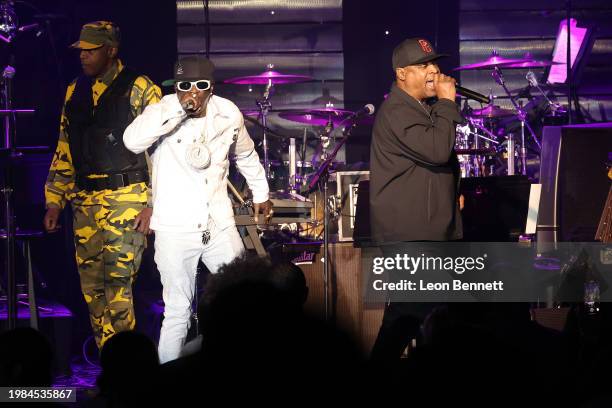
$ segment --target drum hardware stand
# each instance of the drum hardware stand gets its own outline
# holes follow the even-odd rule
[[[481,156],[479,155],[474,155],[473,159],[474,167],[474,177],[480,177],[481,169]],[[474,141],[474,145],[475,149],[479,149],[480,145],[478,136],[475,131],[474,136],[475,134]]]
[[[483,126],[482,126],[476,122],[473,118],[468,118],[469,121],[473,126],[482,131],[488,135],[488,137],[481,135],[476,132],[469,132],[473,134],[478,138],[480,138],[495,144],[499,144],[499,142],[493,138],[497,137],[496,136]]]
[[[500,68],[496,66],[491,74],[495,80],[505,91],[517,112],[517,116],[521,123],[521,152],[522,174],[526,176],[526,161],[527,159],[526,154],[525,131],[525,126],[528,129],[532,138],[536,143],[539,149],[541,150],[541,145],[535,134],[535,133],[529,124],[526,119],[526,112],[522,106],[517,103],[516,98],[511,94],[506,85],[503,78],[503,75]]]
[[[299,184],[297,185],[304,186],[305,182],[305,177],[304,172],[306,159],[307,139],[307,134],[308,130],[305,126],[302,139],[301,157],[302,165],[299,169]],[[301,191],[301,186],[300,189]]]
[[[303,182],[303,178],[302,173],[305,166],[305,160],[303,159],[306,153],[303,153],[299,168],[300,169],[299,174],[297,170],[298,166],[296,142],[296,138],[289,138],[288,157],[288,188],[287,190],[290,197],[304,202],[307,199],[298,193]],[[303,146],[302,151],[306,150]]]
[[[527,175],[526,165],[527,157],[526,151],[525,134],[524,130],[526,122],[526,113],[523,107],[522,100],[519,104],[520,108],[521,116],[518,117],[521,119],[521,151],[520,149],[521,155],[521,175]]]
[[[479,140],[481,139],[485,140],[494,144],[499,144],[498,141],[493,139],[495,136],[489,130],[477,123],[477,122],[474,118],[467,116],[468,122],[469,123],[463,130],[464,132],[467,127],[466,136],[473,135],[474,137],[474,141],[475,143],[474,148],[479,150]],[[478,177],[480,175],[481,165],[481,159],[480,155],[474,155],[474,157],[469,159],[474,172],[474,177]],[[481,135],[477,132],[472,130],[469,125],[471,125],[487,134],[489,137]]]
[[[507,137],[507,176],[515,175],[515,143],[514,136],[511,132]]]
[[[296,138],[290,138],[289,141],[288,158],[289,162],[288,181],[288,190],[290,195],[293,195],[297,193],[297,174],[296,167],[297,169],[296,152]],[[302,160],[302,167],[304,163]]]
[[[268,83],[266,84],[263,96],[263,99],[256,100],[256,103],[259,108],[262,121],[262,130],[263,134],[262,138],[263,142],[264,162],[264,167],[266,179],[270,181],[270,172],[269,149],[267,138],[267,117],[269,112],[272,107],[270,100],[274,90],[274,85],[272,79],[268,79]],[[267,68],[271,71],[275,66],[272,64],[268,64]]]
[[[318,185],[323,189],[323,201],[324,221],[323,229],[324,233],[323,242],[323,264],[324,302],[325,320],[330,320],[331,316],[330,312],[329,285],[330,280],[329,261],[329,223],[330,219],[329,190],[328,186],[330,173],[329,175],[330,168],[342,146],[344,146],[352,131],[357,125],[357,121],[353,120],[348,126],[344,127],[343,136],[339,142],[335,146],[329,155],[325,155],[325,159],[310,181],[308,186],[311,191]],[[329,123],[326,127],[328,130]]]
[[[322,150],[321,155],[321,161],[323,162],[327,160],[327,148],[329,147],[331,140],[330,136],[334,128],[333,122],[330,117],[327,123],[322,132],[320,136]]]

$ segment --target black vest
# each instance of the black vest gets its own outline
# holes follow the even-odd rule
[[[127,149],[123,142],[123,134],[126,128],[134,119],[130,103],[130,96],[134,82],[139,75],[125,67],[99,98],[97,106],[93,106],[92,85],[92,80],[86,76],[78,77],[73,95],[66,105],[65,114],[68,120],[67,132],[72,160],[76,172],[77,180],[91,174],[102,174],[125,173],[137,170],[146,170],[147,166],[144,153],[134,154]]]

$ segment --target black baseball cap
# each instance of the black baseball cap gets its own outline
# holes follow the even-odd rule
[[[207,58],[200,55],[194,55],[181,58],[175,63],[174,70],[174,78],[167,80],[162,83],[163,86],[173,86],[175,82],[182,81],[192,81],[204,79],[214,81],[214,77],[215,65]]]
[[[395,47],[392,58],[393,69],[402,68],[406,66],[421,64],[439,59],[440,58],[449,56],[446,54],[438,54],[428,40],[421,38],[408,38]]]

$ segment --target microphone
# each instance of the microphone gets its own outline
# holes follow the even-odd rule
[[[344,120],[343,122],[354,121],[361,117],[362,116],[367,116],[371,115],[375,112],[375,108],[373,104],[366,104],[365,106],[360,109],[356,111]]]
[[[187,100],[181,104],[182,108],[187,112],[191,112],[194,111],[195,103],[193,100]]]
[[[481,103],[488,104],[490,103],[490,99],[486,96],[476,92],[457,85],[455,86],[456,90],[456,93],[466,98],[471,99],[477,101]]]
[[[546,100],[550,107],[553,114],[558,110],[561,110],[561,105],[556,102],[553,102],[542,89],[539,84],[535,74],[531,71],[527,71],[526,78],[529,84],[528,88],[532,87],[537,89],[542,95]]]
[[[538,87],[538,85],[539,85],[535,75],[532,71],[530,71],[526,74],[526,78],[530,85],[530,86],[534,87]]]

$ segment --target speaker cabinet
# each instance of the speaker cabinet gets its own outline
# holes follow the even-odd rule
[[[362,265],[369,265],[368,257],[380,256],[377,248],[355,248],[351,243],[335,243],[330,245],[330,317],[335,323],[337,327],[351,335],[364,353],[369,353],[374,342],[382,321],[384,305],[380,304],[364,303],[363,297]],[[323,251],[321,246],[321,251],[316,255],[313,264],[300,265],[305,275],[309,291],[309,295],[304,309],[311,315],[323,319],[325,315],[323,265],[321,258]]]
[[[573,241],[593,241],[611,181],[607,178],[606,163],[612,150],[612,123],[606,124],[545,127],[543,132],[540,177],[542,188],[537,227],[537,239],[540,244]]]

